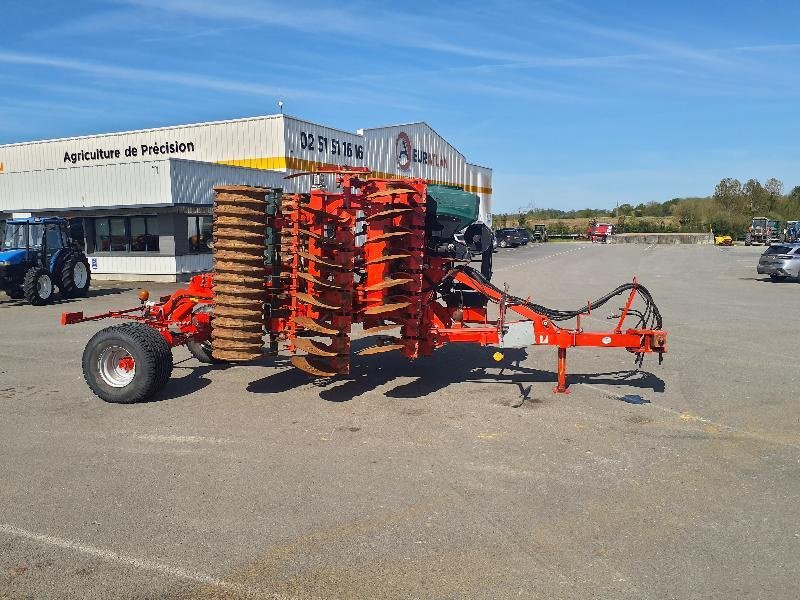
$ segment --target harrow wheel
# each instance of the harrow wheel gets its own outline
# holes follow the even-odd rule
[[[106,402],[125,404],[140,402],[149,399],[160,391],[166,384],[171,374],[173,366],[172,355],[170,346],[159,332],[149,326],[139,323],[126,323],[103,329],[94,335],[88,342],[83,354],[82,362],[84,378],[89,386],[96,395]]]

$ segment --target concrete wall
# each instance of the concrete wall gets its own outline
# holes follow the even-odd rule
[[[628,243],[651,244],[713,244],[713,237],[708,233],[626,233],[612,235],[611,243]]]

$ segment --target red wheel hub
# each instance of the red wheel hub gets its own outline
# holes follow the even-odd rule
[[[119,361],[119,368],[127,372],[133,371],[135,367],[135,360],[130,356],[126,356]]]

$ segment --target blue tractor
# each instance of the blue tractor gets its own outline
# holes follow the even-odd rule
[[[74,247],[70,240],[68,221],[62,218],[27,218],[6,220],[4,234],[0,240],[0,289],[13,299],[25,299],[32,305],[41,306],[53,301],[56,286],[63,297],[70,298],[87,296],[91,277],[87,259],[84,253]]]

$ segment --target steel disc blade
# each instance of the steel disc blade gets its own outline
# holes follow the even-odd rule
[[[393,351],[402,349],[405,346],[402,344],[387,344],[385,345],[379,345],[368,347],[356,353],[360,356],[370,355]]]
[[[332,268],[344,270],[348,270],[348,266],[338,264],[334,262],[330,262],[335,259],[325,257],[321,257],[315,256],[307,252],[303,251],[298,251],[297,254],[301,257],[314,262],[318,264],[326,266]]]
[[[365,241],[365,244],[381,241],[397,237],[408,235],[412,233],[410,230],[397,230],[384,233],[370,238]]]
[[[293,319],[296,325],[312,331],[327,335],[337,335],[341,332],[332,328],[327,324],[320,322],[309,317],[302,316],[298,316]]]
[[[306,293],[297,291],[296,294],[297,299],[304,303],[323,308],[334,310],[338,310],[342,308],[341,306],[332,305],[324,303],[321,301]]]
[[[376,264],[389,261],[401,259],[412,258],[413,255],[410,253],[405,253],[400,254],[391,254],[379,257],[365,262],[364,264],[367,265]]]
[[[388,279],[388,278],[383,281],[364,288],[364,291],[368,292],[373,291],[377,291],[390,288],[392,287],[404,285],[413,281],[412,279]]]
[[[347,288],[338,285],[324,280],[319,279],[310,274],[303,272],[298,272],[297,276],[316,285],[336,290],[343,291],[347,291]]]
[[[337,352],[329,346],[304,338],[296,338],[290,341],[296,347],[301,350],[313,355],[325,357],[332,357],[337,355]]]
[[[397,208],[389,209],[370,215],[366,215],[366,220],[371,221],[395,216],[409,212],[413,211],[413,209],[409,207],[407,208]]]
[[[319,377],[331,377],[337,374],[331,367],[323,362],[307,356],[293,356],[291,359],[291,363],[297,368],[311,375]]]
[[[374,315],[387,313],[396,311],[401,309],[406,308],[412,304],[409,302],[397,302],[399,303],[394,303],[375,306],[369,307],[362,312],[366,315]]]
[[[387,331],[393,330],[402,326],[399,324],[386,324],[363,329],[363,333],[366,335],[372,335]]]

